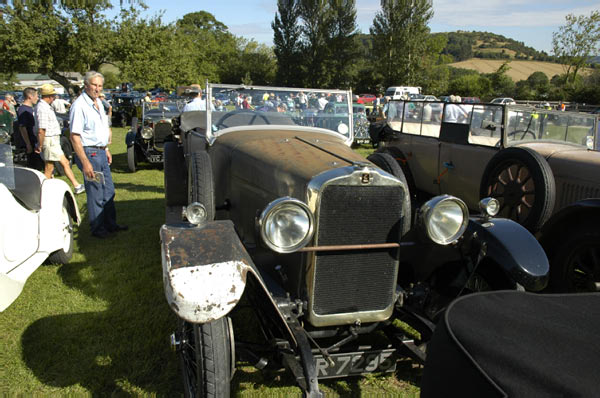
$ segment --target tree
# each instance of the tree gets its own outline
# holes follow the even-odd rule
[[[97,70],[101,64],[109,61],[111,57],[111,43],[113,36],[110,23],[103,14],[105,10],[112,7],[109,0],[90,0],[85,2],[63,2],[55,6],[53,2],[14,2],[10,5],[3,6],[0,22],[0,52],[4,55],[0,67],[0,73],[12,73],[33,71],[47,74],[62,85],[68,90],[71,84],[64,73],[72,71],[83,72],[92,69]]]
[[[513,97],[515,90],[515,84],[513,80],[507,74],[508,70],[511,70],[509,65],[510,61],[506,61],[500,66],[496,72],[486,75],[489,79],[491,83],[491,95],[495,97]]]
[[[561,62],[567,65],[566,72],[566,83],[573,83],[576,79],[578,72],[588,63],[591,56],[596,55],[600,52],[600,11],[592,11],[589,17],[570,14],[566,15],[566,24],[560,27],[558,32],[554,32],[552,41],[553,51],[556,56],[560,58]]]
[[[303,69],[306,85],[317,88],[327,86],[329,78],[326,63],[330,55],[330,50],[327,46],[328,42],[331,19],[331,15],[327,0],[299,0],[299,15],[303,22],[301,27],[302,37],[302,51],[304,60]]]
[[[279,86],[301,86],[302,78],[300,71],[301,56],[300,51],[300,40],[301,30],[298,23],[299,11],[298,0],[278,0],[278,13],[276,13],[275,18],[271,25],[274,32],[274,46],[273,50],[277,60],[277,70],[276,80]]]
[[[330,50],[330,58],[327,67],[330,72],[331,79],[330,86],[337,88],[350,88],[357,75],[356,64],[360,49],[357,42],[357,30],[355,0],[329,0],[331,16],[330,34],[328,40],[328,46]]]
[[[373,55],[375,62],[383,69],[383,77],[385,85],[390,86],[400,84],[414,84],[417,70],[420,64],[422,54],[426,53],[426,44],[429,33],[428,22],[433,16],[431,0],[381,0],[382,10],[377,13],[370,28],[370,32],[373,37]]]

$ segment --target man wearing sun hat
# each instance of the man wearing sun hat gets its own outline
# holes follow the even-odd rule
[[[75,194],[79,194],[85,191],[84,185],[78,183],[71,169],[70,165],[63,152],[60,144],[61,128],[54,111],[51,106],[56,97],[56,92],[54,88],[51,84],[43,84],[40,89],[41,100],[38,102],[34,111],[35,127],[37,131],[38,141],[38,145],[35,151],[42,154],[45,163],[44,172],[46,178],[52,178],[54,167],[54,162],[58,161],[62,165],[66,175],[73,185]]]

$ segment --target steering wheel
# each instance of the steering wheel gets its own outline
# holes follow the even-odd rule
[[[526,135],[530,134],[534,140],[537,138],[534,132],[529,130],[515,130],[507,135],[507,137],[509,137],[513,136],[513,140],[517,134],[522,133],[521,137],[517,140],[522,140],[524,139]]]
[[[222,116],[215,124],[216,127],[220,129],[229,127],[223,123],[232,116],[240,114],[252,114],[256,116],[251,120],[254,121],[257,116],[261,117],[267,125],[271,124],[267,117],[263,114],[250,109],[238,109],[229,112]],[[247,123],[251,125],[255,123]]]

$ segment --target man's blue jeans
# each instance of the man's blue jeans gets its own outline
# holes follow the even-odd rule
[[[93,171],[102,172],[104,176],[104,184],[93,181],[89,181],[84,175],[84,181],[87,198],[87,210],[92,234],[100,234],[113,231],[117,229],[116,216],[116,212],[114,202],[115,190],[109,165],[105,150],[93,147],[84,147],[84,151],[93,168]],[[76,156],[76,163],[80,170],[83,170],[80,160]]]

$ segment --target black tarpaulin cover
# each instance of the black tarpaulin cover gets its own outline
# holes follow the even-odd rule
[[[600,396],[600,293],[543,295],[511,291],[499,291],[474,294],[460,298],[452,303],[439,323],[427,350],[427,358],[421,385],[421,398],[440,397],[589,397]]]

